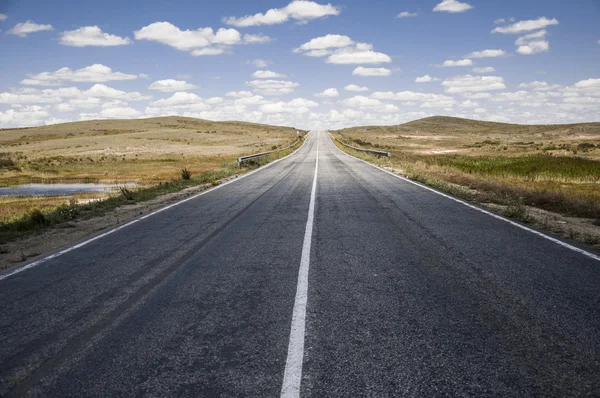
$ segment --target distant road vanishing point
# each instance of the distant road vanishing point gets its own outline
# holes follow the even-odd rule
[[[339,151],[325,132],[312,132],[296,153],[210,191],[64,250],[0,277],[0,396],[172,396],[211,397],[216,396],[285,397],[588,396],[600,396],[600,263],[598,255],[509,222],[395,176]]]

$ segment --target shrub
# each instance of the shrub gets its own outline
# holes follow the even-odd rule
[[[182,180],[190,180],[192,175],[190,170],[186,168],[183,168],[181,172],[181,176]]]
[[[46,225],[47,221],[45,215],[38,209],[34,209],[30,211],[29,215],[29,219],[30,219],[32,223],[37,225],[42,226]]]
[[[126,200],[130,201],[134,200],[134,192],[126,187],[119,187],[121,194]]]
[[[523,222],[530,222],[531,218],[528,210],[521,199],[514,201],[508,205],[504,211],[504,216],[512,218],[519,220]]]

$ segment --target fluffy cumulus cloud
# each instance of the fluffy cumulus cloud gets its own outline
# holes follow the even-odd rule
[[[399,12],[401,13],[397,14],[396,18],[405,18],[416,17],[418,14],[415,12],[403,11],[405,12]]]
[[[260,94],[267,96],[276,96],[290,94],[301,84],[295,82],[282,80],[254,80],[252,81],[246,82],[246,86],[251,88]]]
[[[11,127],[22,127],[42,124],[50,118],[49,108],[43,106],[35,105],[33,106],[28,106],[15,109],[9,109],[4,112],[0,111],[0,126]]]
[[[330,34],[324,36],[315,38],[303,44],[293,51],[296,53],[301,53],[307,56],[316,57],[327,57],[325,62],[335,64],[374,64],[389,63],[393,61],[388,55],[380,52],[373,51],[373,45],[366,43],[354,42],[349,36]]]
[[[559,21],[555,18],[551,19],[545,17],[541,17],[534,20],[527,20],[519,21],[509,25],[497,27],[491,31],[494,33],[523,35],[516,40],[517,49],[516,52],[522,55],[530,55],[549,51],[549,43],[546,37],[547,32],[546,28],[553,25],[558,25]]]
[[[465,57],[470,58],[486,58],[501,57],[506,55],[507,54],[505,50],[499,49],[487,49],[485,50],[472,52]]]
[[[60,36],[60,43],[64,45],[77,47],[96,46],[118,46],[131,44],[132,41],[126,37],[121,37],[103,32],[98,26],[85,26],[74,30],[62,32]]]
[[[442,85],[447,93],[463,93],[482,92],[498,90],[502,90],[506,88],[503,77],[491,76],[478,76],[466,75],[464,76],[456,76],[443,81]]]
[[[189,51],[193,56],[212,55],[216,55],[224,53],[230,49],[232,45],[263,43],[270,41],[269,36],[257,35],[246,35],[243,37],[237,30],[221,28],[215,31],[211,28],[201,28],[194,30],[182,30],[176,26],[168,22],[155,22],[140,29],[134,32],[134,36],[136,40],[142,40],[155,41],[175,48],[182,51]]]
[[[374,68],[356,67],[352,73],[352,75],[361,76],[371,77],[375,76],[378,77],[389,76],[393,73],[390,69],[384,68]]]
[[[294,20],[299,23],[303,24],[315,19],[323,18],[329,16],[335,16],[340,14],[340,9],[330,4],[320,4],[312,1],[300,0],[295,0],[285,7],[277,9],[278,8],[271,9],[263,13],[257,13],[253,15],[249,15],[242,17],[226,17],[222,19],[224,23],[241,28],[254,26],[282,24],[290,20]]]
[[[335,88],[329,88],[320,93],[315,94],[316,97],[325,98],[332,98],[339,97],[339,93],[337,89]]]
[[[278,73],[268,70],[260,70],[253,73],[252,77],[256,79],[269,79],[280,78],[284,78],[287,76],[286,75]]]
[[[527,20],[519,21],[515,23],[506,26],[498,27],[492,30],[492,33],[515,34],[520,34],[531,31],[542,29],[552,25],[558,25],[559,21],[555,18],[549,19],[545,17],[542,17],[535,20]]]
[[[526,83],[521,83],[518,88],[524,88],[531,89],[535,91],[546,91],[559,90],[563,88],[563,86],[559,85],[552,85],[547,82],[543,81],[532,81],[534,82]]]
[[[354,84],[350,84],[343,88],[347,91],[358,92],[362,92],[369,91],[369,88],[365,86],[361,86]]]
[[[431,76],[426,74],[426,75],[419,77],[418,76],[415,80],[416,83],[427,83],[441,80],[439,78],[431,77]]]
[[[401,101],[405,103],[419,103],[420,108],[452,108],[456,102],[455,98],[445,95],[439,94],[423,93],[408,91],[394,93],[394,92],[389,91],[387,92],[376,92],[371,95],[372,98],[379,100]]]
[[[287,113],[302,114],[310,112],[309,108],[313,108],[318,106],[319,104],[313,101],[301,98],[297,98],[287,102],[281,101],[272,103],[264,104],[260,106],[260,110],[265,113]]]
[[[20,37],[27,37],[28,34],[44,31],[50,31],[54,30],[53,26],[49,24],[38,24],[30,20],[23,23],[17,23],[14,27],[7,31],[8,34],[12,34],[16,35]]]
[[[491,67],[475,67],[471,70],[475,73],[490,73],[495,72],[495,68]]]
[[[530,55],[549,51],[549,43],[546,39],[546,30],[542,30],[521,37],[516,40],[515,43],[518,46],[516,52],[522,55]]]
[[[127,101],[147,101],[152,98],[137,92],[126,92],[101,84],[97,84],[86,90],[81,90],[75,87],[50,89],[23,88],[10,92],[0,93],[0,104],[8,104],[13,108],[5,111],[0,119],[0,126],[20,126],[53,123],[79,119],[101,119],[115,117],[132,117],[141,115],[138,111],[130,107]],[[75,113],[85,111],[77,117],[67,118],[54,116],[69,113]],[[99,111],[89,112],[95,109]]]
[[[438,4],[434,7],[433,11],[438,12],[459,13],[464,12],[472,8],[473,8],[470,4],[456,0],[444,0]]]
[[[0,22],[4,21],[8,19],[8,16],[5,14],[0,13]]]
[[[155,90],[163,92],[170,92],[192,90],[198,88],[198,86],[188,83],[183,80],[167,79],[165,80],[160,80],[153,83],[147,88],[150,90]]]
[[[472,66],[473,64],[472,60],[468,59],[457,60],[459,61],[450,60],[446,60],[443,64],[438,66],[445,67],[453,67],[468,66]]]
[[[54,86],[63,84],[66,82],[105,82],[123,80],[130,80],[137,79],[138,75],[119,72],[114,72],[111,68],[101,64],[96,64],[75,70],[65,67],[53,72],[44,72],[37,74],[31,74],[25,79],[20,84],[27,85]]]

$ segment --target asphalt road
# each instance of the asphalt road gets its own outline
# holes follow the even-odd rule
[[[292,313],[296,314],[299,270],[308,232],[310,245],[304,339],[300,395],[318,397],[557,396],[600,396],[600,262],[532,233],[397,178],[340,152],[323,132],[313,132],[298,152],[249,176],[140,221],[100,239],[0,281],[0,395],[76,397],[109,396],[239,396],[262,397],[281,395],[285,367],[289,362]],[[318,165],[313,224],[307,224],[317,160]]]

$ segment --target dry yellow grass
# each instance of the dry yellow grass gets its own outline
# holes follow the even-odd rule
[[[522,200],[546,209],[572,215],[588,217],[600,217],[600,123],[528,126],[486,122],[447,117],[433,117],[395,126],[369,126],[346,129],[333,132],[335,136],[346,142],[365,148],[381,149],[390,152],[392,156],[387,165],[420,180],[448,183],[479,191],[481,200],[499,202]]]
[[[217,122],[181,117],[163,117],[150,119],[89,121],[31,128],[0,129],[0,187],[29,183],[79,182],[96,182],[114,184],[136,183],[140,186],[151,186],[180,177],[182,169],[187,168],[193,175],[234,168],[236,157],[286,147],[297,140],[296,129],[241,122]],[[69,201],[69,196],[32,198],[0,198],[0,222],[7,223],[17,219],[33,209],[50,211]],[[88,194],[76,196],[80,199],[88,199],[99,195]]]
[[[162,117],[153,119],[89,121],[31,128],[11,129],[0,130],[0,150],[4,157],[10,157],[17,163],[15,168],[8,167],[0,168],[0,185],[14,185],[19,183],[52,181],[70,181],[135,182],[143,184],[150,184],[177,176],[184,166],[196,173],[216,169],[240,156],[287,146],[296,140],[295,129],[242,122],[217,122],[181,117]]]

